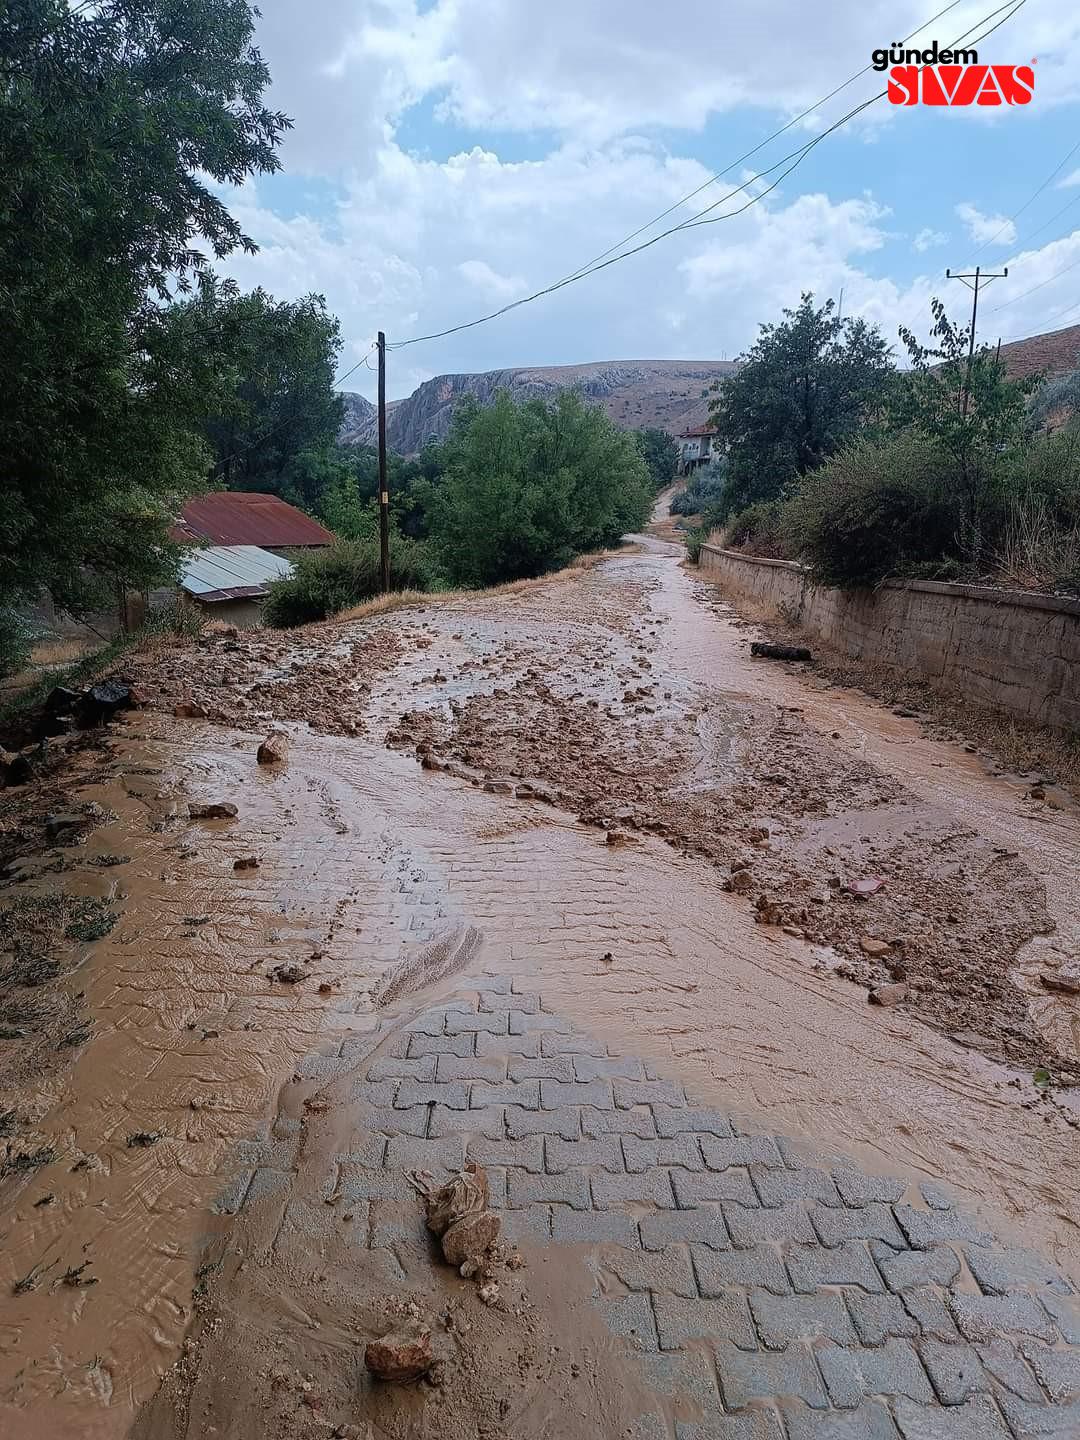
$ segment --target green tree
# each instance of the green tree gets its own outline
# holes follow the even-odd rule
[[[674,480],[679,454],[677,442],[666,431],[657,427],[645,427],[634,432],[635,440],[648,468],[651,484],[656,491],[662,489]]]
[[[0,523],[0,603],[21,603],[45,587],[62,607],[83,611],[119,583],[144,584],[168,569],[165,528],[186,495],[200,485],[208,460],[197,424],[208,374],[183,345],[160,302],[236,247],[255,249],[219,197],[216,187],[279,168],[275,149],[289,121],[261,104],[269,73],[253,42],[253,11],[245,0],[103,0],[91,5],[59,0],[7,0],[0,15],[0,349],[0,449],[4,494]]]
[[[1010,381],[998,356],[986,346],[976,347],[969,360],[970,330],[952,324],[941,301],[935,297],[930,303],[934,320],[930,346],[925,346],[904,326],[898,331],[910,357],[911,368],[893,389],[888,414],[894,428],[909,428],[932,441],[951,460],[952,482],[962,498],[963,548],[969,561],[978,563],[985,547],[988,529],[1004,452],[1024,438],[1027,396],[1041,383],[1037,374],[1020,381]]]
[[[278,302],[261,289],[242,294],[234,282],[203,274],[194,298],[173,307],[169,317],[179,340],[196,354],[209,345],[212,362],[202,430],[214,460],[213,479],[221,488],[268,490],[312,510],[317,508],[341,423],[343,402],[333,385],[341,343],[338,320],[327,312],[324,297],[312,294],[299,300]]]
[[[550,403],[538,398],[516,403],[502,391],[491,406],[482,408],[469,396],[459,403],[443,453],[445,475],[434,491],[431,535],[447,576],[458,583],[476,586],[540,574],[568,563],[575,554],[618,543],[623,533],[644,525],[650,506],[649,472],[631,435],[618,429],[601,408],[586,405],[578,393],[564,390]]]
[[[782,323],[764,325],[737,372],[714,384],[709,418],[728,457],[727,485],[719,519],[753,502],[777,498],[792,478],[807,473],[839,450],[883,403],[893,371],[887,346],[878,329],[857,318],[839,319],[832,299],[815,308],[812,294],[804,293],[796,310],[785,310]]]

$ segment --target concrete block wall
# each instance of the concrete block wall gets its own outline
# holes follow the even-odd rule
[[[700,568],[736,596],[747,597],[798,625],[804,632],[856,660],[884,663],[941,689],[1054,728],[1080,731],[1080,600],[978,586],[924,581],[887,582],[877,589],[849,592],[811,585],[805,570],[796,563],[754,557],[706,543],[701,549]]]

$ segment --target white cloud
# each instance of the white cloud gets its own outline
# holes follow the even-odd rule
[[[1080,185],[1080,169],[1076,169],[1070,173],[1064,178],[1058,182],[1057,188],[1071,188]]]
[[[525,291],[526,285],[522,277],[501,275],[485,261],[477,259],[470,259],[460,263],[457,268],[459,273],[477,290],[495,300],[508,300],[520,295]]]
[[[929,227],[923,227],[915,236],[912,241],[912,249],[918,253],[923,253],[932,248],[938,247],[946,242],[948,237],[944,232],[935,230]]]
[[[1017,236],[1016,226],[1012,220],[1002,215],[988,215],[981,212],[971,202],[965,202],[955,206],[955,213],[964,225],[971,240],[978,245],[996,244],[1002,246],[1007,246],[1015,243]]]

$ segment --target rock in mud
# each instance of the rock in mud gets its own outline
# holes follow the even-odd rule
[[[262,765],[284,764],[288,761],[288,740],[284,735],[277,732],[271,732],[258,746],[256,757],[258,763]]]
[[[281,983],[288,984],[297,984],[306,978],[304,971],[296,964],[278,964],[271,972],[271,978]]]
[[[394,1332],[378,1340],[369,1342],[365,1350],[365,1364],[370,1373],[380,1380],[395,1383],[404,1383],[421,1377],[430,1370],[435,1360],[429,1330],[414,1334]]]
[[[808,648],[799,646],[788,646],[764,642],[751,642],[751,656],[786,661],[796,661],[807,662],[812,660],[812,654]]]
[[[876,987],[869,992],[868,999],[871,1004],[887,1007],[900,1003],[907,998],[908,986],[903,983],[893,983]]]
[[[861,936],[859,941],[860,947],[865,954],[871,957],[878,958],[888,955],[892,949],[889,942],[868,936]]]
[[[234,871],[242,871],[255,869],[259,868],[260,863],[257,856],[252,855],[238,858],[234,862],[233,867]]]
[[[238,807],[230,802],[211,802],[207,803],[193,803],[189,805],[189,817],[194,820],[227,819],[237,818],[238,812]]]

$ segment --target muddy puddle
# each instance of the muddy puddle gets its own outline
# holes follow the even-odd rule
[[[1080,1277],[1076,1116],[1018,1067],[990,1058],[1011,1025],[1021,1052],[1077,1061],[1076,1001],[1045,993],[1036,977],[1054,956],[1074,956],[1080,908],[1075,812],[1037,813],[1015,785],[861,698],[750,661],[748,631],[704,604],[673,548],[646,540],[648,550],[495,602],[478,597],[388,616],[342,635],[307,631],[303,664],[294,670],[287,636],[213,655],[225,674],[205,685],[206,655],[154,661],[162,708],[133,717],[115,736],[120,773],[95,796],[115,814],[92,844],[131,857],[113,882],[121,917],[77,971],[91,1034],[70,1060],[8,1100],[59,1157],[31,1174],[4,1179],[0,1336],[0,1431],[26,1437],[122,1437],[177,1355],[190,1321],[204,1238],[229,1226],[211,1210],[241,1169],[240,1143],[265,1137],[291,1086],[304,1086],[343,1041],[369,1033],[407,960],[448,933],[478,932],[459,960],[536,978],[565,1015],[758,1126],[853,1156],[865,1167],[943,1179],[970,1208]],[[884,895],[912,895],[921,868],[936,865],[943,906],[972,890],[958,936],[1007,958],[986,991],[966,985],[959,1044],[907,1006],[873,1007],[818,921],[762,925],[746,895],[724,889],[734,855],[774,877],[830,849],[844,878],[856,853],[887,873]],[[272,720],[291,734],[287,766],[258,767],[254,747]],[[846,936],[899,923],[876,899],[850,911]],[[190,801],[235,803],[234,821],[189,822]],[[171,715],[177,704],[229,716],[229,725]],[[930,899],[922,949],[941,955]],[[994,906],[973,866],[993,865]],[[813,805],[796,776],[822,777]],[[17,1296],[10,1290],[38,1266],[41,1280]],[[949,837],[954,851],[927,861],[928,847]],[[85,1264],[83,1284],[63,1284],[64,1273]],[[300,716],[316,705],[317,734]]]

